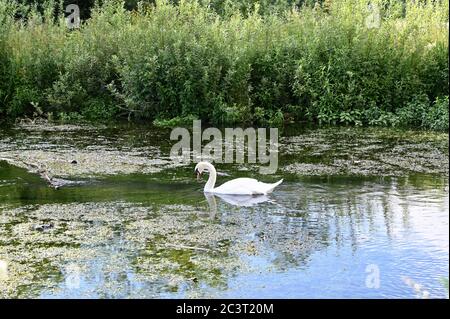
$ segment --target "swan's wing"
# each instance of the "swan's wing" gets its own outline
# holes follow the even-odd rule
[[[233,180],[229,181],[214,189],[214,193],[221,194],[246,195],[258,195],[270,193],[277,186],[282,182],[282,180],[278,182],[273,184],[269,184],[257,181],[256,179],[246,178],[238,178]]]
[[[214,193],[223,194],[246,195],[251,195],[258,194],[257,190],[258,188],[258,181],[254,179],[248,178],[238,178],[227,182],[214,189]]]

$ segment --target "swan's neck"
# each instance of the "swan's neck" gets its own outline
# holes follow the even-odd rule
[[[206,167],[207,167],[209,173],[209,177],[207,183],[206,183],[204,188],[204,192],[211,192],[214,188],[216,180],[217,174],[215,169],[213,165],[208,163],[207,163]]]

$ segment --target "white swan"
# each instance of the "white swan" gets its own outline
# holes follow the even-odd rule
[[[272,192],[276,186],[282,183],[282,179],[276,183],[270,184],[260,182],[255,179],[247,178],[238,178],[227,182],[218,187],[214,188],[216,180],[217,173],[213,165],[207,162],[199,162],[195,168],[195,172],[199,178],[204,171],[209,171],[209,177],[207,183],[205,184],[204,191],[206,193],[222,194],[235,195],[265,195]]]

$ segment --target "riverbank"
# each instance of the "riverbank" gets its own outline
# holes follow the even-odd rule
[[[424,4],[409,2],[404,6],[393,0],[382,6],[376,0],[370,8],[363,0],[325,1],[326,5],[305,6],[294,10],[260,14],[255,10],[243,16],[239,10],[219,13],[194,1],[181,1],[177,6],[158,0],[155,6],[145,6],[133,11],[125,10],[122,1],[108,1],[93,10],[90,18],[77,29],[68,29],[60,7],[48,5],[43,14],[17,6],[5,0],[0,1],[0,118],[13,121],[18,118],[42,118],[78,122],[86,119],[96,122],[122,118],[167,126],[171,126],[198,118],[217,125],[227,124],[277,126],[292,123],[350,124],[356,126],[377,126],[421,128],[448,131],[448,3],[444,1]]]

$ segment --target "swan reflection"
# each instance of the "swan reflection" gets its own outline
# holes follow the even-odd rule
[[[271,202],[270,198],[266,195],[232,195],[204,193],[206,199],[208,203],[210,210],[210,218],[214,218],[217,213],[217,202],[216,197],[231,205],[241,207],[249,207],[257,205],[266,202]]]

